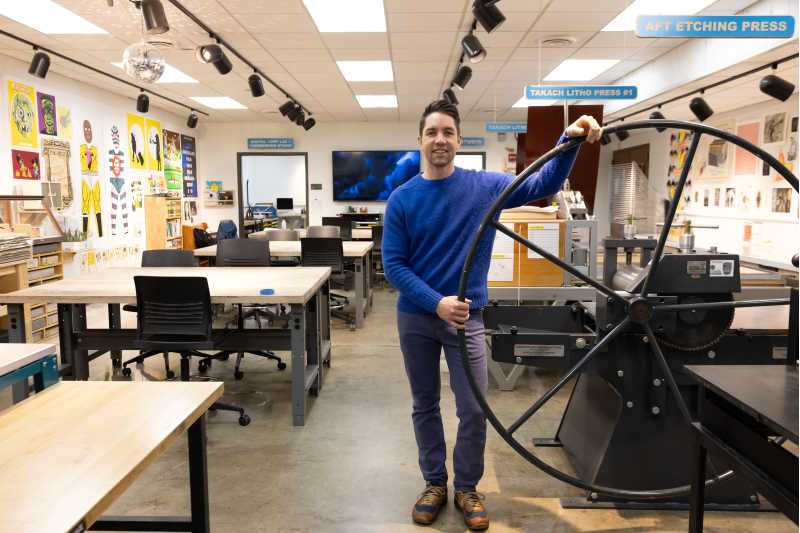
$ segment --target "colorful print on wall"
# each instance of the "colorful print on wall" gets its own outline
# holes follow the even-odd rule
[[[40,168],[39,154],[35,152],[11,149],[13,176],[14,179],[39,180],[41,175]]]
[[[145,137],[145,121],[143,117],[133,114],[127,114],[128,124],[128,137],[127,141],[129,152],[130,168],[133,170],[144,170],[146,167],[146,150],[147,152]]]
[[[82,125],[83,136],[85,143],[80,145],[81,170],[82,176],[81,187],[82,195],[81,210],[83,225],[83,231],[88,237],[90,233],[90,219],[95,220],[96,237],[103,237],[103,231],[101,210],[102,206],[101,185],[98,173],[99,164],[97,147],[92,144],[93,138],[93,129],[90,120],[83,120]]]
[[[786,113],[775,113],[766,116],[764,120],[763,140],[763,144],[768,144],[780,142],[783,142],[786,123]]]
[[[68,208],[72,204],[73,196],[70,167],[71,148],[69,142],[52,139],[42,139],[42,161],[45,167],[42,180],[42,195],[50,201],[50,207],[58,211]]]
[[[693,135],[692,133],[684,130],[680,130],[670,135],[670,165],[668,171],[668,176],[677,178],[680,176]]]
[[[197,197],[196,165],[195,141],[194,137],[186,135],[181,135],[182,170],[183,186],[183,192],[185,197]]]
[[[135,211],[142,208],[143,204],[142,183],[140,179],[132,179],[130,183],[131,191],[131,203],[132,211],[136,212]]]
[[[38,148],[38,135],[36,113],[34,105],[34,91],[33,87],[10,80],[8,80],[8,89],[9,116],[11,136],[11,145],[16,146],[34,148]]]
[[[111,235],[124,235],[128,234],[128,194],[125,185],[124,173],[125,162],[120,131],[119,127],[113,123],[109,131],[111,144],[111,148],[108,152],[109,175],[111,203],[110,220],[111,218]]]
[[[164,129],[162,137],[163,143],[164,173],[167,189],[181,191],[182,189],[182,163],[180,139],[180,134],[175,132]]]
[[[37,95],[37,107],[38,117],[39,133],[47,135],[56,136],[57,132],[56,105],[54,96],[39,92]]]
[[[67,141],[71,141],[73,133],[72,130],[72,117],[70,108],[66,106],[56,105],[57,110],[58,124],[57,128],[59,137],[66,139]]]
[[[159,172],[163,171],[163,160],[161,136],[162,135],[160,122],[149,119],[145,119],[145,140],[147,148],[146,163],[146,169]]]
[[[737,146],[735,152],[735,175],[752,175],[756,174],[757,166],[757,159],[754,154],[742,148]],[[737,126],[736,135],[753,144],[758,145],[758,140],[759,122],[754,122]]]
[[[790,211],[792,194],[792,189],[788,187],[783,188],[772,188],[772,212],[777,213],[789,213]]]

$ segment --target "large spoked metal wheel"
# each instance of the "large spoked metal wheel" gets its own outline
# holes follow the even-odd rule
[[[581,489],[607,497],[631,500],[654,500],[672,498],[686,494],[690,491],[689,485],[653,490],[634,490],[596,485],[568,474],[545,462],[514,436],[515,432],[528,421],[600,352],[621,333],[635,327],[646,335],[656,364],[662,371],[668,386],[686,424],[691,424],[691,416],[650,322],[656,313],[688,311],[700,309],[789,305],[789,299],[727,301],[703,303],[659,304],[657,299],[648,299],[648,290],[659,266],[670,230],[702,135],[710,135],[737,145],[760,158],[776,171],[797,191],[798,178],[772,156],[756,146],[734,135],[706,125],[674,120],[643,120],[605,128],[605,134],[612,134],[619,131],[658,128],[685,130],[693,133],[690,147],[647,273],[637,292],[616,291],[579,271],[498,222],[499,214],[506,199],[531,175],[556,156],[574,148],[585,141],[585,137],[574,138],[554,148],[529,165],[501,194],[484,217],[469,249],[460,279],[458,297],[463,302],[478,243],[490,229],[497,230],[532,250],[624,307],[627,316],[598,333],[597,343],[568,371],[510,425],[506,426],[498,419],[478,386],[470,367],[464,330],[459,330],[459,340],[462,362],[472,389],[488,420],[504,440],[520,455],[547,474]],[[706,485],[712,485],[734,474],[729,471],[707,480]]]

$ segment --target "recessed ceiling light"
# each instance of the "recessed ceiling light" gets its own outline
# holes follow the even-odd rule
[[[619,59],[605,60],[573,59],[567,59],[562,62],[543,79],[545,81],[590,81],[618,63]]]
[[[165,69],[162,75],[156,83],[160,84],[167,83],[199,83],[198,81],[184,73],[178,69],[168,64],[165,64]],[[121,69],[123,68],[123,62],[112,62],[112,65]]]
[[[638,15],[693,15],[701,11],[717,0],[636,0],[631,4],[604,27],[601,31],[634,31],[636,28],[636,20]]]
[[[359,104],[362,108],[397,108],[398,106],[396,95],[390,94],[392,95],[356,95],[356,98]]]
[[[371,81],[393,81],[392,61],[378,60],[380,61],[336,61],[337,65],[346,80],[350,82]]]
[[[225,97],[191,97],[189,98],[211,109],[246,109],[248,108],[230,97],[223,96]]]
[[[45,34],[107,34],[108,32],[51,0],[27,0],[23,1],[0,1],[0,14]]]
[[[383,0],[302,0],[315,23],[319,32],[386,32],[386,24]]]
[[[559,102],[556,100],[528,99],[523,95],[518,101],[513,104],[512,108],[525,108],[533,106],[549,106],[554,105]]]

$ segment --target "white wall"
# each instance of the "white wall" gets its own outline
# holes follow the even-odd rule
[[[207,154],[198,165],[198,180],[201,193],[207,179],[223,180],[226,189],[236,190],[237,184],[237,152],[247,152],[247,139],[253,137],[293,137],[295,144],[294,152],[308,152],[309,184],[322,183],[322,190],[309,191],[309,212],[311,224],[320,224],[322,216],[336,216],[348,205],[365,206],[372,212],[383,212],[384,202],[351,203],[332,201],[332,150],[348,150],[415,149],[417,145],[418,123],[319,123],[308,132],[286,121],[286,124],[264,123],[207,123],[205,133],[198,141],[198,154]],[[484,132],[484,123],[463,123],[462,136],[483,136],[486,140],[485,146],[480,148],[464,148],[463,151],[485,151],[487,155],[487,169],[502,170],[506,164],[506,146],[516,148],[516,141],[513,134],[506,134],[506,142],[498,142],[496,133]],[[207,222],[211,228],[216,228],[219,220],[226,218],[238,220],[238,206],[231,208],[209,208],[201,207],[200,220]]]

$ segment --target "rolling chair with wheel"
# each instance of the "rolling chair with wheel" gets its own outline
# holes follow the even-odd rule
[[[211,302],[207,279],[200,277],[178,277],[134,276],[134,282],[136,287],[137,305],[137,334],[136,339],[140,349],[155,352],[176,352],[181,355],[180,380],[190,381],[189,361],[191,356],[206,357],[200,350],[213,349]],[[250,422],[250,418],[241,407],[219,402],[211,405],[212,410],[230,411],[239,413],[239,424],[246,427]]]
[[[340,236],[342,240],[352,240],[352,229],[353,223],[349,218],[337,217],[322,217],[322,226],[332,226],[340,228]]]
[[[299,235],[296,230],[284,229],[274,229],[256,234],[251,238],[264,240],[272,242],[277,241],[299,241]],[[298,266],[300,263],[299,259],[295,257],[278,257],[270,256],[270,262],[272,266]]]
[[[308,237],[301,240],[301,260],[302,266],[326,266],[331,268],[330,285],[346,286],[348,279],[348,275],[353,273],[344,269],[344,257],[342,240],[337,238],[323,237]],[[355,329],[355,317],[345,313],[343,309],[349,302],[348,298],[331,291],[329,295],[331,315],[345,321],[351,330]]]

